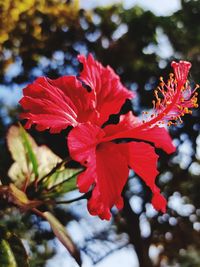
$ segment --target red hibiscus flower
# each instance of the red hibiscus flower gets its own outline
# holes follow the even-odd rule
[[[152,203],[156,209],[164,212],[166,208],[166,201],[155,184],[155,180],[158,173],[156,165],[158,157],[154,150],[154,146],[162,149],[168,153],[174,152],[175,148],[167,131],[164,127],[159,127],[165,124],[175,124],[186,113],[190,113],[189,108],[196,107],[197,98],[195,90],[192,91],[187,81],[187,77],[190,66],[189,62],[172,63],[176,77],[171,76],[166,85],[162,79],[161,84],[155,92],[156,99],[153,111],[145,120],[141,121],[130,113],[121,116],[118,124],[102,127],[112,113],[117,115],[126,99],[131,99],[134,95],[122,85],[118,77],[110,67],[104,67],[89,54],[88,58],[81,55],[78,60],[83,64],[83,70],[78,79],[74,76],[65,76],[55,80],[51,80],[44,77],[38,78],[35,82],[24,89],[24,96],[20,102],[25,111],[21,117],[28,120],[24,127],[28,128],[35,123],[38,130],[50,129],[52,133],[58,132],[70,125],[74,127],[67,138],[69,151],[72,158],[87,168],[80,174],[77,182],[80,192],[87,192],[91,189],[92,195],[88,202],[88,208],[91,214],[98,215],[103,219],[110,219],[110,210],[114,205],[120,209],[123,205],[121,193],[128,177],[129,168],[133,169],[145,182],[151,189],[153,193]],[[116,139],[128,140],[133,140],[125,143],[115,142]]]
[[[86,192],[93,186],[92,195],[88,202],[88,208],[91,214],[96,215],[103,219],[110,219],[111,215],[110,209],[115,205],[119,209],[123,207],[123,203],[121,193],[128,177],[128,171],[130,167],[139,175],[150,188],[153,194],[152,203],[155,209],[159,211],[165,212],[166,208],[166,201],[155,184],[155,180],[158,173],[157,168],[157,161],[158,157],[153,146],[144,142],[149,142],[168,153],[174,152],[175,148],[169,135],[164,127],[160,128],[165,122],[172,124],[185,114],[189,112],[189,107],[196,107],[197,97],[195,90],[191,91],[190,86],[186,83],[188,72],[190,68],[190,63],[186,62],[174,63],[173,61],[172,65],[175,71],[175,79],[172,74],[166,85],[162,80],[159,88],[162,98],[159,98],[156,90],[155,94],[158,102],[154,104],[154,113],[149,116],[150,118],[145,121],[141,121],[131,113],[121,116],[119,124],[113,125],[108,125],[104,129],[90,123],[86,123],[80,124],[69,133],[68,140],[68,145],[70,153],[73,159],[79,162],[87,168],[79,177],[77,182],[80,192]],[[139,141],[140,142],[115,143],[114,140],[128,138]]]
[[[24,96],[19,102],[25,111],[21,116],[22,119],[27,119],[27,122],[25,126],[27,129],[31,127],[31,125],[35,124],[38,131],[49,129],[51,133],[58,133],[69,126],[75,127],[80,123],[89,121],[100,126],[105,122],[106,122],[111,114],[115,114],[119,112],[126,99],[130,99],[133,97],[133,93],[126,89],[121,83],[118,77],[110,67],[104,67],[90,55],[86,58],[82,55],[77,58],[83,65],[83,69],[78,80],[75,76],[64,76],[55,80],[44,77],[40,77],[33,83],[27,86],[23,91]],[[87,84],[87,89],[83,86]]]

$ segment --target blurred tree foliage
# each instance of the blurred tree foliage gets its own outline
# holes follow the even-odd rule
[[[59,36],[70,26],[76,27],[79,13],[79,0],[70,1],[50,0],[46,1],[34,0],[13,1],[8,0],[0,2],[0,43],[1,44],[0,51],[2,54],[2,60],[1,71],[5,70],[9,65],[13,63],[19,55],[23,61],[23,65],[25,72],[29,72],[38,61],[40,56],[45,56],[49,57],[57,48],[60,38],[58,38],[56,42],[56,36]],[[52,32],[54,32],[52,41],[51,38]],[[4,54],[9,51],[8,56]]]
[[[125,10],[122,5],[115,5],[105,8],[97,8],[91,11],[80,10],[78,1],[69,1],[55,0],[41,1],[33,0],[13,1],[5,0],[0,2],[0,83],[8,86],[8,98],[9,96],[9,87],[29,82],[39,75],[47,75],[54,79],[60,75],[74,73],[79,67],[76,58],[76,54],[91,52],[104,64],[109,64],[116,70],[125,84],[133,90],[137,91],[138,95],[133,108],[136,113],[140,113],[143,107],[151,108],[152,90],[158,83],[156,77],[163,75],[166,80],[170,70],[169,61],[182,59],[191,61],[193,65],[192,71],[191,82],[199,82],[200,46],[200,27],[199,23],[200,7],[200,0],[181,0],[182,8],[171,16],[163,17],[158,17],[149,11],[144,11],[138,6]],[[126,232],[137,253],[141,267],[162,266],[166,263],[170,266],[200,266],[199,252],[200,248],[200,199],[199,195],[200,181],[200,134],[199,111],[194,111],[193,116],[185,119],[184,125],[170,129],[178,147],[176,155],[170,158],[162,154],[159,168],[161,175],[157,181],[169,199],[169,206],[168,213],[163,215],[148,212],[149,203],[145,205],[150,199],[150,192],[135,176],[129,180],[124,195],[125,207],[119,216],[116,216],[113,223],[117,225],[119,232]],[[0,123],[0,158],[0,176],[5,178],[10,162],[4,140],[7,126],[3,114],[1,114]],[[32,129],[32,133],[40,143],[46,142],[53,150],[61,156],[67,152],[63,152],[63,141],[57,135],[51,136],[47,133],[37,133]],[[32,253],[33,264],[30,266],[44,266],[46,258],[50,257],[54,252],[47,250],[38,258],[42,261],[37,263],[39,251],[35,249]],[[38,238],[28,237],[38,244],[52,237],[39,231],[34,233]],[[129,203],[136,197],[145,199],[139,210],[135,210]],[[156,247],[161,251],[158,258],[154,263],[149,256],[149,251]],[[147,236],[143,234],[143,220],[150,228],[150,232]],[[23,220],[28,228],[32,222],[30,216],[25,216]],[[11,118],[14,122],[18,113],[17,109],[11,112]],[[167,57],[162,49],[169,50],[167,43],[173,52]],[[73,220],[73,216],[68,214],[64,223]],[[9,75],[13,67],[17,65],[17,71]],[[137,183],[140,183],[140,190],[135,190]],[[161,38],[165,40],[164,44],[160,43]],[[24,227],[22,237],[26,235]],[[3,108],[5,103],[1,103]]]

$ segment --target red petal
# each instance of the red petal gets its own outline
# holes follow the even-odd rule
[[[152,142],[156,147],[161,149],[165,151],[165,152],[169,154],[175,152],[176,149],[172,142],[172,140],[168,132],[165,128],[160,128],[156,126],[154,127],[146,130],[140,131],[134,130],[130,132],[132,138],[134,138],[146,141]]]
[[[96,152],[96,164],[97,178],[95,188],[92,193],[92,197],[90,199],[88,203],[88,208],[91,214],[95,215],[99,215],[101,219],[110,219],[111,215],[110,210],[115,204],[118,208],[122,208],[122,199],[121,194],[128,177],[128,172],[129,172],[126,158],[123,155],[118,148],[119,148],[117,144],[110,143],[100,144]]]
[[[93,166],[92,163],[85,171],[80,174],[79,175],[77,179],[77,185],[81,193],[87,193],[92,185],[95,183],[96,179],[96,157],[94,157],[94,162]]]
[[[90,54],[87,59],[84,55],[77,56],[79,60],[83,65],[83,70],[80,75],[80,79],[87,85],[92,89],[92,92],[96,101],[96,107],[99,114],[99,118],[97,124],[101,125],[106,122],[111,114],[115,114],[119,112],[126,99],[130,99],[133,97],[133,93],[127,90],[121,83],[119,77],[113,70],[113,69],[108,66],[104,68],[99,62],[94,60],[93,56]]]
[[[166,208],[167,202],[165,198],[159,193],[155,193],[153,196],[152,200],[152,204],[157,211],[160,211],[164,213],[166,212]]]
[[[124,115],[122,115],[120,116],[120,120],[118,124],[111,124],[107,125],[104,129],[104,131],[106,134],[107,139],[110,135],[112,137],[116,135],[116,138],[124,138],[122,137],[118,137],[118,135],[122,135],[129,130],[131,130],[137,126],[139,125],[139,121],[137,117],[133,115],[131,111]]]
[[[77,121],[86,120],[91,116],[91,112],[90,101],[87,99],[90,99],[89,94],[82,86],[80,82],[73,76],[67,76],[55,80],[51,80],[44,77],[38,78],[34,83],[29,85],[23,90],[24,96],[20,101],[20,103],[25,111],[20,117],[28,120],[26,127],[29,128],[32,124],[36,124],[38,130],[42,130],[49,129],[53,133],[59,132],[63,129],[67,128],[68,125],[75,126],[79,123]]]
[[[97,126],[90,123],[84,123],[80,124],[71,130],[68,136],[67,140],[70,154],[73,159],[81,163],[82,165],[87,166],[92,164],[95,157],[96,151],[96,147],[101,141],[104,135],[104,131],[100,128]]]
[[[102,138],[104,134],[103,130],[96,126],[89,123],[83,123],[85,124],[80,124],[76,127],[71,130],[68,136],[67,142],[68,142],[69,153],[73,159],[79,162],[84,166],[88,167],[85,171],[78,176],[78,179],[77,184],[79,188],[80,192],[87,192],[92,184],[95,182],[96,178],[96,147]]]
[[[153,194],[152,203],[155,209],[165,212],[166,210],[166,201],[164,197],[160,194],[160,189],[156,186],[155,181],[157,174],[158,176],[157,166],[157,162],[158,156],[155,152],[154,148],[150,145],[142,142],[129,142],[131,143],[124,144],[120,144],[122,153],[126,154],[128,161],[129,166],[134,170],[136,174],[140,176],[147,186],[149,186],[152,191]]]
[[[106,132],[106,138],[105,136],[104,141],[109,141],[114,139],[123,138],[131,138],[149,142],[151,142],[158,148],[162,148],[165,152],[169,153],[173,153],[176,149],[172,142],[172,140],[168,132],[165,128],[161,128],[157,126],[150,128],[140,128],[141,124],[135,116],[130,112],[129,113],[120,117],[120,122],[116,125],[109,125],[104,128],[105,134]]]
[[[157,167],[157,162],[158,156],[155,152],[155,150],[151,145],[141,142],[129,142],[131,143],[121,144],[117,144],[124,150],[122,151],[127,157],[129,166],[134,170],[136,174],[140,176],[149,187],[151,188],[152,192],[157,192],[157,190],[155,184],[155,179],[158,174]]]
[[[101,141],[104,134],[103,130],[89,123],[85,124],[81,124],[73,129],[69,134],[68,139],[68,144],[71,157],[88,168],[78,177],[78,184],[80,191],[85,192],[89,190],[90,186],[94,185],[94,187],[91,198],[88,202],[88,209],[92,215],[97,215],[103,219],[110,219],[111,215],[110,210],[115,204],[118,208],[122,208],[123,204],[121,193],[128,176],[128,166],[126,158],[121,152],[120,148],[117,144],[109,143],[100,144]]]
[[[77,110],[78,120],[80,122],[87,122],[91,118],[95,120],[96,120],[97,116],[97,112],[95,110],[95,103],[93,94],[87,91],[81,84],[74,76],[64,76],[54,80],[50,80],[50,83],[58,88],[59,88],[71,99]],[[69,80],[71,79],[73,81],[70,83],[66,83],[66,79]]]

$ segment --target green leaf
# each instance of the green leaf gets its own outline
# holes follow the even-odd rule
[[[83,171],[83,169],[76,169],[64,168],[64,166],[59,169],[53,174],[48,178],[48,180],[43,182],[42,186],[45,190],[45,194],[42,195],[43,198],[47,198],[58,197],[63,194],[67,193],[73,190],[77,189],[77,175]]]
[[[46,182],[44,182],[46,188],[49,189],[55,188],[58,187],[66,182],[69,182],[69,185],[71,181],[76,179],[77,175],[84,169],[80,169],[66,168],[63,166],[62,166],[57,170],[50,176]],[[73,189],[77,188],[76,187],[76,184],[74,184]],[[67,190],[69,191],[64,191],[64,193],[70,191],[72,190]]]
[[[13,126],[8,130],[7,140],[8,146],[13,158],[15,161],[9,170],[8,174],[12,181],[18,188],[22,189],[25,183],[27,182],[27,186],[32,182],[34,182],[36,178],[38,182],[38,192],[45,192],[45,194],[41,193],[41,198],[45,199],[46,198],[52,196],[58,196],[61,194],[66,193],[76,188],[76,176],[84,169],[80,169],[67,168],[64,166],[65,162],[55,170],[55,172],[40,182],[41,178],[47,175],[54,169],[57,164],[62,163],[62,159],[53,153],[46,145],[38,146],[34,140],[22,127]]]
[[[7,137],[7,141],[8,147],[14,161],[15,161],[10,168],[8,172],[9,176],[17,187],[21,188],[28,176],[29,180],[29,183],[33,181],[37,178],[39,179],[51,171],[57,164],[57,163],[63,161],[59,157],[52,152],[49,148],[43,145],[42,146],[38,146],[32,137],[22,128],[15,126],[11,126],[8,132]]]
[[[47,189],[49,189],[68,180],[72,179],[74,177],[79,173],[80,173],[81,169],[77,169],[61,167],[61,168],[56,171],[55,173],[50,176],[47,182]]]
[[[28,258],[26,251],[21,240],[14,234],[7,231],[6,228],[1,226],[0,229],[0,266],[3,267],[29,267]]]
[[[81,260],[80,252],[75,245],[72,240],[64,226],[62,225],[52,213],[48,212],[44,212],[43,214],[46,219],[49,223],[50,224],[53,231],[56,236],[60,241],[66,248],[74,259],[75,259],[79,266],[81,266],[82,261]]]
[[[36,156],[33,149],[31,145],[31,140],[30,142],[29,136],[22,126],[20,124],[20,133],[22,137],[22,140],[24,144],[24,146],[26,150],[28,158],[28,160],[32,163],[33,171],[36,177],[38,177],[38,164]]]
[[[56,192],[60,194],[64,194],[76,189],[77,187],[77,177],[78,173],[81,173],[79,172],[81,171],[75,173],[75,174],[60,184],[59,184],[54,187]]]
[[[9,198],[10,202],[11,202],[22,209],[23,210],[28,210],[38,206],[39,205],[41,205],[41,201],[37,200],[30,200],[28,199],[26,194],[15,186],[12,182],[11,184],[10,182],[8,190]]]
[[[9,175],[13,181],[17,181],[17,184],[21,184],[24,180],[26,175],[30,175],[29,167],[26,156],[26,152],[24,146],[19,130],[19,127],[15,126],[11,126],[9,130],[7,136],[7,144],[10,152],[14,161],[15,161],[11,167],[8,172],[8,176]]]
[[[20,190],[12,183],[10,183],[9,186],[9,195],[10,201],[18,206],[21,206],[19,205],[17,204],[20,203],[23,205],[27,205],[29,204],[29,200],[24,192]]]
[[[74,190],[77,189],[76,178],[76,176],[74,176],[74,177],[68,180],[64,181],[64,182],[53,187],[50,190],[46,191],[44,195],[43,196],[44,199],[54,198],[59,197],[64,194]]]
[[[0,242],[0,266],[3,267],[18,267],[16,262],[15,257],[11,248],[9,244],[5,239],[1,239]]]
[[[11,234],[9,238],[7,240],[10,245],[10,249],[11,248],[13,253],[15,257],[15,260],[17,264],[17,266],[22,267],[29,267],[28,258],[28,256],[22,242],[15,234]]]
[[[26,142],[24,140],[24,132],[22,137],[22,131],[19,127],[15,126],[11,126],[8,132],[7,137],[7,143],[9,150],[11,153],[13,160],[15,161],[10,168],[8,172],[9,177],[15,182],[16,186],[17,184],[20,188],[26,179],[28,178],[31,180],[35,178],[35,174],[33,171],[33,166],[35,163],[33,164],[27,151],[27,145],[24,143],[28,143],[29,149],[35,150],[37,146],[37,145],[34,140],[31,136],[27,134],[25,138],[26,138]]]

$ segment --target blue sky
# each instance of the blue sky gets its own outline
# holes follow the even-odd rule
[[[125,8],[129,8],[135,5],[138,5],[142,7],[146,10],[150,10],[156,14],[157,15],[162,15],[166,16],[171,14],[181,8],[181,5],[180,0],[89,0],[91,1],[85,0],[80,0],[80,4],[82,8],[86,9],[90,9],[93,8],[97,6],[102,6],[111,5],[115,3],[123,3],[123,4]]]

